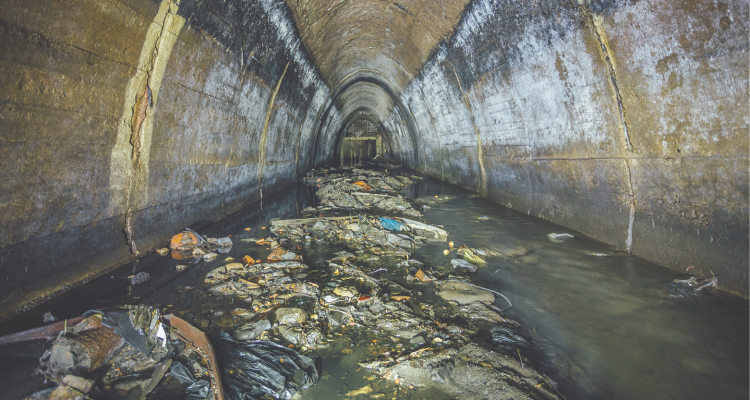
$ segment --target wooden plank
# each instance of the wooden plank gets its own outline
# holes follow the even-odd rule
[[[221,379],[215,354],[213,348],[210,343],[204,332],[199,330],[180,318],[170,314],[165,317],[171,326],[177,329],[176,334],[184,341],[198,351],[204,358],[207,364],[211,381],[211,385],[215,400],[225,400]]]
[[[85,317],[81,316],[75,318],[57,322],[44,326],[0,337],[0,345],[23,342],[26,341],[44,339],[48,340],[53,338],[60,332],[61,332],[67,328],[70,328],[84,319]]]
[[[283,226],[303,224],[308,224],[320,221],[337,220],[341,220],[354,219],[358,217],[354,216],[347,216],[345,217],[327,217],[309,218],[299,219],[277,220],[272,220],[271,223],[274,226]]]

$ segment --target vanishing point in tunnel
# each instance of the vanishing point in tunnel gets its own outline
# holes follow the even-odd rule
[[[217,220],[295,184],[312,169],[345,164],[362,157],[384,156],[404,169],[465,188],[495,204],[557,224],[658,265],[704,278],[715,276],[722,291],[748,298],[749,214],[748,2],[744,0],[103,0],[1,0],[0,5],[0,156],[4,178],[0,183],[0,321],[7,320],[150,252],[180,230],[199,221]]]

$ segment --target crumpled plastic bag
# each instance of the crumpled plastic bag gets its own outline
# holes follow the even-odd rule
[[[383,228],[392,231],[405,231],[409,229],[403,224],[397,221],[387,218],[380,217],[379,219],[381,224]]]
[[[225,396],[230,400],[253,400],[267,394],[276,399],[288,400],[297,392],[302,389],[308,388],[317,383],[320,377],[320,369],[315,360],[290,349],[270,341],[237,341],[224,331],[219,331],[211,334],[211,341],[216,351],[224,387]]]
[[[171,364],[170,370],[171,376],[183,385],[190,385],[185,389],[189,399],[207,399],[211,390],[209,381],[203,380],[195,380],[188,368],[179,362],[176,361]]]

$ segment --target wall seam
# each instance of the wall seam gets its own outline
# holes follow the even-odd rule
[[[476,125],[474,115],[467,95],[463,89],[459,78],[454,68],[452,67],[455,76],[469,113],[472,125],[474,128],[477,140],[477,154],[479,162],[481,175],[480,186],[478,192],[485,197],[487,194],[487,179],[483,161],[483,153],[481,140],[479,131]]]
[[[133,207],[147,202],[149,157],[153,130],[154,109],[164,72],[179,32],[184,24],[184,19],[176,14],[180,1],[165,0],[161,3],[157,14],[151,21],[151,25],[146,35],[135,74],[129,81],[126,90],[122,116],[118,124],[116,143],[112,150],[110,166],[110,203],[108,210],[110,215],[125,214],[125,224],[123,228],[131,256],[139,256],[135,243],[135,235],[132,223]],[[168,34],[174,37],[167,38]]]
[[[423,101],[427,112],[430,118],[430,121],[437,141],[438,147],[438,156],[440,161],[441,171],[441,175],[440,180],[442,181],[444,178],[444,163],[442,154],[442,147],[435,123],[434,117],[432,113],[426,100],[426,95],[425,97],[424,91],[422,87],[418,88],[422,94]]]
[[[258,188],[259,188],[262,201],[262,190],[261,186],[266,158],[266,146],[268,130],[275,100],[289,65],[289,63],[287,63],[283,72],[277,83],[277,84],[271,95],[270,101],[261,137],[260,146],[258,181]]]
[[[634,229],[636,206],[636,198],[632,181],[632,169],[630,163],[633,153],[633,148],[629,136],[629,132],[626,117],[626,112],[619,86],[617,72],[613,54],[611,52],[608,45],[608,40],[601,23],[601,17],[593,13],[586,6],[585,11],[590,16],[594,28],[594,32],[599,43],[607,68],[618,109],[621,125],[623,131],[626,147],[629,157],[624,158],[628,181],[629,197],[629,213],[626,246],[626,250],[631,254],[634,237]]]

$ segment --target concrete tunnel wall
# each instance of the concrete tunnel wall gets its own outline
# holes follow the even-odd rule
[[[0,321],[127,261],[192,223],[225,215],[293,183],[313,166],[335,162],[336,144],[353,112],[364,111],[383,128],[398,163],[476,191],[496,202],[560,224],[679,271],[692,264],[699,275],[719,274],[721,284],[747,297],[748,275],[748,6],[746,1],[669,0],[565,2],[459,1],[428,2],[231,0],[84,0],[67,3],[49,0],[3,1],[0,22],[2,57],[0,132],[3,169],[0,234]]]
[[[503,205],[566,226],[638,256],[682,272],[694,265],[690,272],[703,277],[716,273],[723,288],[748,296],[748,2],[699,0],[595,1],[582,3],[553,1],[524,2],[480,0],[469,3],[454,35],[440,45],[400,97],[416,122],[421,154],[417,168],[428,174],[478,192]],[[394,113],[385,125],[397,131],[404,116]]]
[[[113,0],[63,2],[42,0],[4,1],[0,26],[2,105],[0,117],[4,179],[1,184],[0,261],[0,320],[130,260],[135,251],[144,252],[195,221],[221,217],[291,184],[313,166],[312,128],[320,110],[329,102],[329,90],[299,40],[287,5],[272,1],[183,1]],[[342,118],[334,107],[323,123],[328,124]]]

